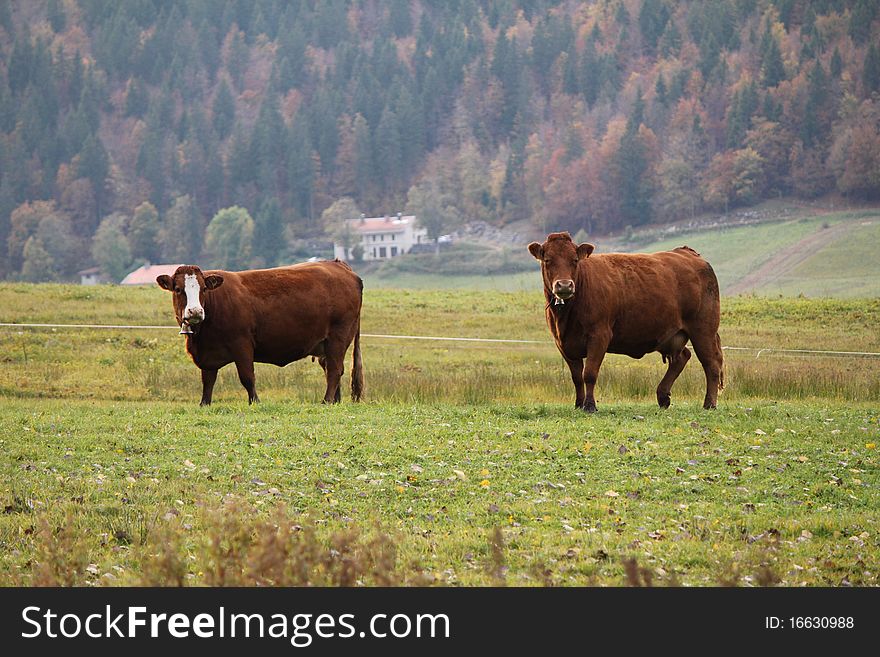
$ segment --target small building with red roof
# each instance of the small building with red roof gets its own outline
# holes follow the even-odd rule
[[[176,264],[157,264],[153,265],[148,263],[129,273],[120,283],[120,285],[151,285],[156,284],[156,278],[161,275],[173,275],[177,268],[182,265]]]

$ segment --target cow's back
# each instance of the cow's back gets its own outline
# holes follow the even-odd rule
[[[689,333],[706,330],[717,331],[720,315],[719,291],[716,277],[709,263],[687,246],[675,250],[648,254],[632,254],[614,253],[593,255],[582,261],[578,273],[581,287],[587,291],[579,308],[586,326],[608,325],[615,334],[609,351],[634,355],[648,353],[679,329]]]

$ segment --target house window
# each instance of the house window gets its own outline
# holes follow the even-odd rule
[[[390,253],[391,257],[393,257],[397,256],[397,248],[398,247],[394,246],[390,248]]]
[[[395,236],[393,233],[391,236],[391,241],[395,241]]]
[[[377,254],[376,252],[376,248],[374,247],[372,250],[372,257],[375,258],[376,258]]]
[[[380,235],[380,241],[383,241],[384,243],[384,234]]]
[[[379,250],[379,257],[381,258],[385,258],[386,256],[386,247],[380,247]]]

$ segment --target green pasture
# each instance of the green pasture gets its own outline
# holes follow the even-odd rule
[[[324,407],[320,367],[306,360],[283,368],[257,366],[257,387],[263,402],[250,408],[231,368],[222,370],[213,407],[199,408],[199,375],[175,330],[132,330],[0,328],[0,567],[0,584],[260,584],[623,585],[636,577],[657,585],[877,585],[878,575],[880,358],[726,351],[726,388],[714,413],[701,410],[704,378],[695,358],[673,390],[673,408],[660,411],[652,395],[664,369],[657,354],[638,361],[609,356],[599,376],[596,416],[575,411],[567,373],[547,335],[540,292],[381,290],[366,288],[362,330],[366,334],[425,335],[537,340],[538,344],[466,343],[363,338],[367,401]],[[728,346],[880,352],[880,300],[745,297],[724,300],[721,337]],[[171,325],[170,298],[160,289],[0,284],[0,322],[26,322]]]

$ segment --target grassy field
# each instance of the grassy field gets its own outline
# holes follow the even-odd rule
[[[222,370],[212,408],[198,408],[199,378],[176,331],[0,328],[0,503],[0,584],[511,584],[618,585],[649,580],[654,584],[876,585],[878,581],[880,359],[726,352],[727,387],[715,412],[701,411],[704,378],[695,360],[675,386],[671,410],[657,410],[652,393],[664,370],[659,357],[606,359],[597,390],[600,413],[590,417],[575,411],[567,374],[552,344],[422,342],[363,338],[368,401],[328,407],[317,403],[323,392],[319,366],[307,361],[280,368],[257,366],[257,386],[264,403],[249,408],[233,371]],[[541,294],[366,289],[363,332],[547,340]],[[738,298],[723,303],[722,342],[732,346],[880,351],[880,301]],[[159,289],[0,284],[0,322],[171,324],[170,299]]]

